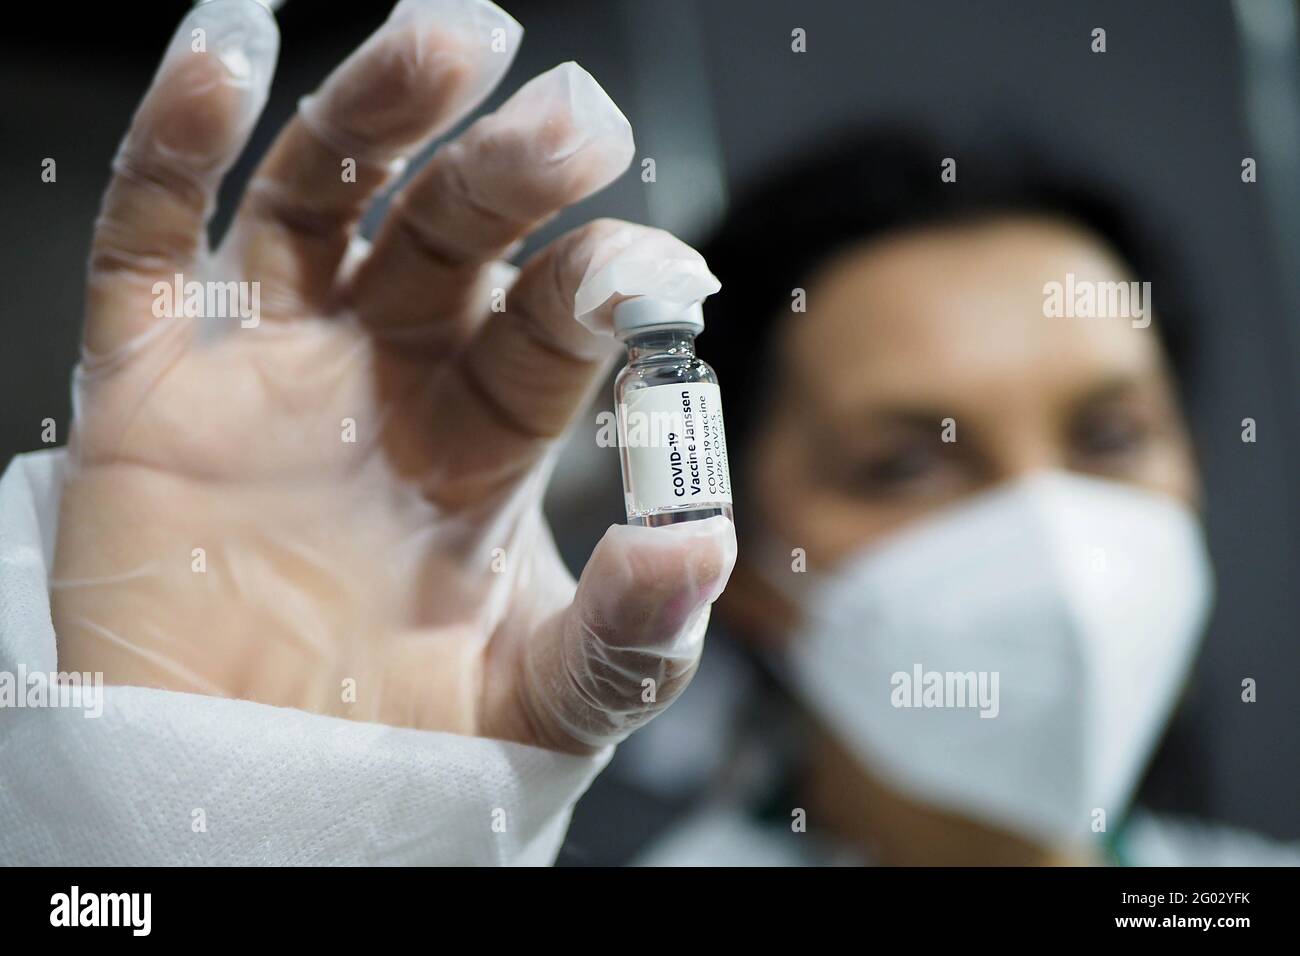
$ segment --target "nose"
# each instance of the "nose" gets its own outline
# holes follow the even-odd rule
[[[1018,481],[1033,474],[1048,470],[1068,470],[1070,466],[1067,451],[1060,442],[1049,435],[1009,429],[988,446],[984,470],[984,484],[991,486]]]

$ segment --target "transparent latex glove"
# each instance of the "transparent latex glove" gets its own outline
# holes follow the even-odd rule
[[[723,588],[735,558],[735,533],[724,518],[658,529],[612,526],[576,584],[560,562],[540,506],[559,437],[606,374],[613,344],[573,318],[584,279],[648,243],[693,272],[707,271],[697,253],[662,232],[600,220],[561,237],[515,270],[503,258],[542,221],[614,180],[634,155],[630,125],[594,80],[573,63],[542,74],[446,145],[401,190],[371,245],[354,238],[358,218],[410,155],[472,110],[504,75],[523,31],[513,19],[483,0],[402,0],[385,24],[304,101],[257,169],[222,247],[209,254],[204,235],[218,183],[239,153],[265,101],[279,41],[274,17],[254,0],[212,0],[186,16],[122,145],[96,228],[88,280],[88,313],[51,589],[60,669],[103,672],[107,681],[218,695],[403,726],[489,736],[582,754],[619,739],[667,705],[694,673],[710,605]]]

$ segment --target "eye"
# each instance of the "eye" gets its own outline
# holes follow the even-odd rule
[[[1143,451],[1150,439],[1150,429],[1143,416],[1130,409],[1112,407],[1092,411],[1084,415],[1072,430],[1072,450],[1085,464],[1091,462],[1103,466],[1127,459]]]
[[[871,496],[878,496],[919,492],[938,480],[945,468],[945,457],[932,440],[925,439],[913,439],[902,441],[875,452],[859,456],[850,464],[850,479],[855,493]]]

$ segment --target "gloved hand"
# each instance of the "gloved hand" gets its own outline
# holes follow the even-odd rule
[[[103,671],[106,681],[233,697],[403,726],[489,736],[582,754],[619,739],[669,704],[695,669],[710,606],[726,582],[736,554],[733,527],[723,518],[663,528],[611,527],[576,585],[559,560],[540,507],[559,438],[607,372],[613,342],[574,320],[574,300],[585,280],[622,257],[656,254],[665,273],[705,270],[699,255],[668,235],[634,225],[599,220],[557,239],[515,271],[503,261],[517,242],[558,211],[602,188],[626,168],[634,152],[630,125],[589,74],[569,63],[542,74],[436,154],[395,199],[371,247],[355,236],[358,218],[411,154],[471,111],[504,75],[523,31],[513,19],[484,0],[401,0],[388,21],[307,99],[259,165],[222,246],[210,255],[204,238],[218,183],[241,150],[265,101],[279,42],[273,15],[253,0],[212,0],[185,17],[121,147],[94,236],[87,288],[87,320],[51,591],[60,670]]]

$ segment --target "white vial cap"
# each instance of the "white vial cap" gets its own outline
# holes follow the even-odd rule
[[[613,308],[614,335],[621,339],[638,332],[660,329],[685,329],[697,335],[704,330],[703,305],[698,301],[686,304],[645,296],[639,296],[625,300]]]

